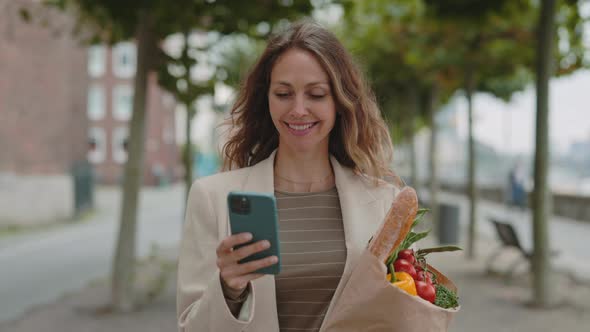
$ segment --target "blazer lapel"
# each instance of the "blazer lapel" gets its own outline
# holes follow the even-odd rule
[[[276,153],[276,150],[274,150],[267,159],[263,160],[250,168],[250,171],[245,180],[243,187],[245,191],[259,192],[270,193],[274,194],[274,179],[273,175],[274,171],[274,161]]]
[[[266,321],[261,323],[272,328],[268,331],[279,331],[276,297],[275,280],[274,275],[267,275],[251,282],[254,289],[255,299],[254,304],[259,316],[261,313]],[[273,175],[274,169],[274,161],[276,150],[267,158],[252,167],[245,180],[242,187],[243,191],[267,193],[274,194],[274,179]]]
[[[360,253],[365,247],[372,234],[371,224],[375,218],[379,218],[381,211],[381,201],[370,192],[362,181],[359,176],[355,175],[352,170],[342,167],[334,157],[332,161],[340,203],[342,213],[346,244],[348,253],[347,263],[345,269],[346,275],[346,268],[350,268],[349,263],[355,262]]]
[[[338,193],[341,207],[347,252],[347,256],[344,271],[333,298],[325,317],[328,317],[334,302],[340,295],[349,278],[352,271],[359,257],[367,246],[369,240],[384,218],[386,211],[384,200],[377,196],[375,191],[367,189],[367,184],[363,182],[362,178],[349,169],[341,166],[332,155],[331,160],[335,176]]]

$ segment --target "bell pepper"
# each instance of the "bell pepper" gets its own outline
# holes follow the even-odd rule
[[[411,275],[405,272],[395,272],[395,280],[397,280],[391,284],[403,290],[409,294],[415,296],[417,295],[417,291],[416,289],[415,282]],[[391,282],[391,274],[387,274],[387,280]]]

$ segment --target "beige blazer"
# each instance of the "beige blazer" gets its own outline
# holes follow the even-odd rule
[[[230,234],[226,199],[229,192],[233,190],[274,193],[273,175],[275,151],[268,158],[253,166],[198,179],[192,186],[189,196],[179,255],[177,301],[178,331],[205,332],[232,332],[236,331],[273,332],[279,331],[277,314],[274,275],[267,275],[252,282],[252,291],[243,307],[238,319],[231,314],[223,296],[216,260],[216,249],[220,241]],[[331,157],[341,207],[347,252],[347,257],[343,275],[328,310],[328,314],[350,276],[351,271],[372,236],[380,224],[399,189],[389,184],[375,186],[366,178],[355,174],[351,169],[341,166],[334,157]]]

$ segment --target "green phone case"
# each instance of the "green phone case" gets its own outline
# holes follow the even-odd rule
[[[232,234],[247,232],[252,233],[254,239],[245,245],[262,240],[268,240],[270,243],[270,248],[261,252],[256,253],[238,262],[243,263],[274,255],[278,257],[278,263],[256,271],[256,273],[269,274],[279,274],[281,269],[281,262],[278,225],[278,216],[275,197],[271,194],[248,192],[234,192],[229,193],[227,199],[231,231]],[[234,249],[237,249],[242,246],[238,246]]]

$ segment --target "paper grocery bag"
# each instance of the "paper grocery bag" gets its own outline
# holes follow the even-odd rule
[[[355,332],[364,331],[411,332],[437,332],[446,331],[453,317],[459,309],[443,309],[417,296],[413,296],[392,285],[385,279],[386,273],[386,266],[366,249],[359,260],[341,294],[334,304],[332,310],[326,318],[321,332]],[[455,292],[456,286],[447,278],[433,268],[432,273],[437,274],[437,281]]]

